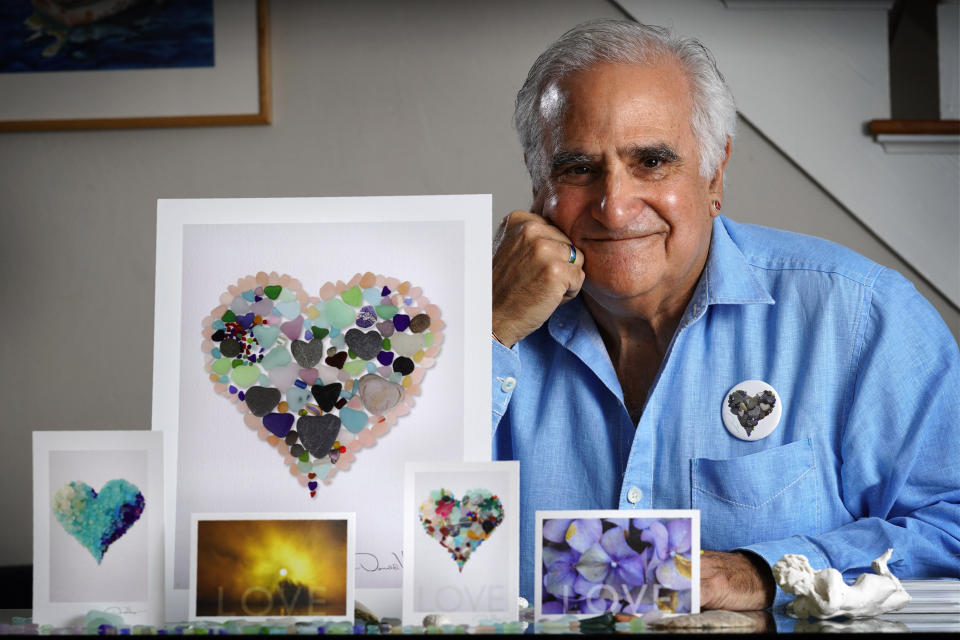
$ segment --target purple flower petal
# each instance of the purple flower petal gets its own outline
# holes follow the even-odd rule
[[[577,575],[572,566],[566,563],[558,562],[548,567],[544,580],[544,589],[549,593],[558,597],[568,596],[569,597],[573,595],[573,585]]]
[[[614,527],[606,531],[600,539],[600,543],[603,548],[612,558],[616,559],[637,554],[627,543],[626,538],[626,531],[618,527]]]
[[[670,520],[666,524],[666,528],[668,532],[670,550],[680,553],[688,553],[691,549],[692,540],[691,523],[691,519],[682,518]]]
[[[604,520],[624,530],[628,530],[630,525],[630,518],[608,518]]]
[[[646,581],[645,577],[646,569],[646,565],[641,555],[635,553],[631,556],[622,558],[617,561],[618,566],[616,567],[615,572],[619,583],[633,587],[637,587],[643,585]]]
[[[655,556],[662,560],[667,557],[669,552],[669,535],[665,526],[659,522],[653,522],[642,532],[641,539],[652,544],[655,550]]]
[[[656,569],[656,576],[657,580],[662,586],[679,591],[688,590],[691,588],[691,579],[682,575],[678,572],[673,557],[665,562]]]
[[[646,583],[650,583],[655,582],[655,570],[664,560],[660,558],[656,555],[654,547],[652,546],[645,549],[641,554],[646,567],[645,576]]]
[[[598,597],[603,586],[602,582],[598,583],[589,581],[580,574],[578,573],[573,585],[573,588],[576,593],[582,596],[591,597]]]
[[[545,539],[555,543],[560,543],[564,542],[567,529],[572,521],[571,519],[552,519],[543,521],[542,534]]]
[[[630,520],[633,526],[633,527],[639,530],[644,530],[648,528],[650,524],[655,522],[659,522],[660,520],[656,518],[634,518]]]
[[[545,615],[554,615],[566,613],[563,602],[558,600],[551,601],[542,603],[541,612]]]
[[[602,522],[598,519],[577,519],[572,522],[566,532],[565,538],[569,546],[582,553],[599,541],[602,533]]]
[[[595,544],[585,551],[581,556],[575,566],[578,572],[586,579],[591,582],[598,583],[603,581],[610,569],[611,558],[603,549],[600,544]]]
[[[545,567],[549,567],[554,564],[560,562],[572,565],[576,563],[579,558],[580,554],[571,549],[560,549],[544,546],[542,552],[542,561]]]

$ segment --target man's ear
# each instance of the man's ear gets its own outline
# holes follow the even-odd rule
[[[725,147],[724,156],[716,170],[709,186],[709,191],[711,200],[722,203],[723,199],[724,179],[725,169],[730,158],[732,149],[732,143],[728,135]],[[715,208],[711,207],[711,212],[713,216],[719,215],[719,211]]]
[[[531,194],[532,200],[530,208],[530,212],[542,215],[543,201],[542,197],[543,193],[543,187],[542,185],[538,188],[531,175]],[[528,158],[526,153],[524,153],[523,158],[526,167]]]

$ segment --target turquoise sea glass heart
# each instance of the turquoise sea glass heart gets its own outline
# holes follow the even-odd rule
[[[52,498],[52,508],[58,522],[92,554],[99,564],[110,545],[124,535],[140,517],[145,505],[144,497],[135,485],[123,479],[113,479],[104,484],[99,494],[91,487],[83,482],[71,481],[56,491]]]

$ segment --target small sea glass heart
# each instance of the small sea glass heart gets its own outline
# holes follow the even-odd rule
[[[145,504],[144,496],[135,485],[123,479],[113,479],[104,484],[99,494],[85,482],[71,481],[56,491],[52,497],[52,509],[57,520],[65,530],[82,544],[100,564],[108,548],[129,530],[142,514]]]
[[[427,534],[439,542],[449,553],[458,566],[460,573],[469,558],[503,521],[504,512],[502,503],[498,497],[485,489],[473,489],[466,491],[462,499],[457,500],[452,492],[442,489],[431,492],[429,497],[420,505],[420,521]]]

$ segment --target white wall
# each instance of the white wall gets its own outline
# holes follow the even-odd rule
[[[272,9],[274,125],[260,127],[0,134],[0,269],[5,275],[0,286],[0,391],[3,485],[0,502],[6,525],[0,529],[0,565],[31,563],[30,432],[36,428],[147,429],[150,421],[153,322],[167,319],[153,309],[155,202],[158,197],[207,197],[324,196],[447,193],[492,193],[495,217],[529,204],[529,187],[510,122],[514,96],[536,54],[567,28],[588,18],[623,16],[607,0],[540,0],[455,3],[442,0],[407,3],[383,0],[360,3],[275,0]],[[867,232],[760,136],[744,126],[730,166],[725,211],[735,218],[834,236],[887,265],[897,262]],[[960,315],[942,299],[933,298],[959,336]]]

